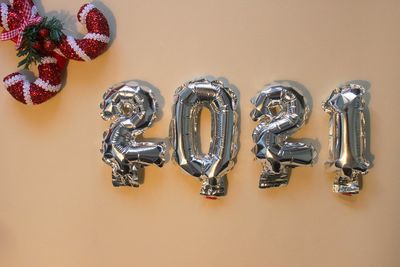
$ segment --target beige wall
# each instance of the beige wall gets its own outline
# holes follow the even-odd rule
[[[95,61],[86,64],[73,62],[69,63],[67,82],[62,93],[47,103],[33,108],[24,106],[13,100],[5,90],[0,91],[1,152],[0,159],[0,266],[396,266],[400,266],[399,152],[399,100],[400,20],[400,1],[318,1],[226,0],[116,1],[106,0],[100,5],[116,27],[116,37],[108,52]],[[102,163],[99,151],[102,133],[109,125],[100,119],[98,105],[107,87],[122,80],[135,79],[147,81],[159,89],[162,95],[162,118],[146,133],[147,137],[167,138],[174,91],[181,83],[203,75],[223,76],[240,90],[241,124],[240,149],[237,166],[229,173],[229,196],[217,201],[206,200],[198,195],[200,183],[180,171],[179,167],[169,162],[162,168],[147,167],[145,184],[139,189],[111,187],[110,168]],[[309,123],[295,136],[317,139],[321,145],[318,163],[312,168],[299,168],[293,171],[290,185],[286,188],[264,191],[258,189],[259,163],[253,161],[251,133],[256,124],[249,120],[250,98],[268,82],[286,79],[298,81],[307,87],[313,99],[313,110]],[[372,124],[371,151],[375,158],[373,167],[364,180],[364,189],[360,195],[352,197],[337,196],[330,191],[334,175],[325,169],[324,162],[328,156],[328,117],[320,108],[321,102],[337,84],[354,79],[367,80],[371,85],[369,106]],[[58,1],[42,0],[40,11],[60,11],[73,31],[79,30],[72,16],[82,4],[81,0]],[[17,62],[13,45],[3,41],[0,45],[1,54],[0,77],[15,71]]]

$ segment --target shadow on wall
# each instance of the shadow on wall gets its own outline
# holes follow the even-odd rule
[[[135,79],[133,81],[138,83],[139,85],[147,87],[152,91],[156,99],[157,103],[157,110],[156,119],[154,120],[153,125],[159,121],[164,117],[164,112],[163,112],[165,105],[165,100],[161,93],[160,89],[156,87],[147,81]],[[142,134],[139,138],[140,138],[141,142],[145,142],[147,141],[159,143],[161,142],[165,143],[167,147],[166,148],[167,153],[165,153],[165,161],[164,166],[166,163],[167,165],[170,160],[170,154],[168,153],[169,149],[169,139],[168,137],[164,138],[148,138],[144,139]],[[126,82],[128,81],[123,81]]]
[[[365,154],[366,159],[368,160],[370,164],[370,168],[372,168],[374,164],[373,162],[374,162],[375,157],[371,152],[371,145],[370,143],[372,139],[371,136],[371,125],[369,107],[368,109],[371,99],[371,84],[369,81],[363,80],[352,80],[345,83],[347,84],[352,83],[357,84],[365,88],[365,93],[364,97],[365,103],[364,113],[365,119],[366,143]]]
[[[279,80],[275,82],[282,83],[287,83],[291,86],[297,88],[303,96],[304,96],[309,107],[309,112],[306,119],[306,124],[302,127],[307,127],[307,123],[313,114],[314,104],[313,98],[308,89],[302,84],[296,81],[288,80]],[[315,148],[316,152],[316,157],[315,157],[313,165],[317,164],[319,160],[319,156],[321,149],[321,144],[318,139],[318,137],[314,138],[301,138],[297,139],[297,141],[307,143],[305,144],[310,144]]]

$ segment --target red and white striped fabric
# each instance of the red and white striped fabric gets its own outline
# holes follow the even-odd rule
[[[110,40],[110,32],[108,22],[102,13],[92,4],[84,4],[79,11],[77,15],[78,21],[84,26],[85,26],[88,32],[83,39],[76,39],[71,36],[63,36],[57,52],[69,59],[81,61],[89,61],[95,58],[105,51]]]
[[[58,66],[56,57],[44,57],[38,66],[39,76],[35,81],[31,83],[27,80],[25,76],[18,72],[11,74],[4,78],[4,83],[6,88],[15,99],[25,104],[29,105],[42,103],[46,101],[55,95],[61,90],[61,86],[62,72]]]
[[[62,77],[66,64],[66,59],[71,59],[81,61],[89,61],[97,57],[105,51],[110,40],[110,34],[109,25],[103,13],[91,4],[86,4],[82,6],[77,15],[79,22],[85,26],[88,32],[83,39],[76,39],[71,36],[63,35],[59,45],[54,51],[44,55],[38,67],[39,73],[39,77],[33,82],[29,82],[24,75],[18,72],[9,75],[2,80],[10,94],[17,100],[25,104],[39,104],[46,101],[58,93],[61,89],[61,83]],[[11,0],[9,5],[2,3],[0,5],[0,25],[3,29],[4,37],[16,29],[20,29],[22,25],[27,25],[27,22],[23,20],[23,13],[29,3],[32,14],[28,18],[38,18],[37,9],[31,0]],[[11,40],[18,42],[18,35]]]

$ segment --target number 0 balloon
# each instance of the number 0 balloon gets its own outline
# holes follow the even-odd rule
[[[225,195],[226,187],[224,181],[224,177],[234,164],[234,159],[237,153],[238,131],[237,98],[234,92],[220,81],[197,80],[184,85],[178,88],[175,95],[173,110],[173,118],[171,122],[170,132],[172,146],[174,150],[173,156],[175,160],[184,171],[193,176],[198,178],[203,182],[200,194],[210,197],[215,197]],[[212,120],[212,127],[210,147],[209,151],[203,155],[199,146],[200,143],[199,122],[200,111],[204,108],[210,109]]]
[[[323,103],[323,109],[330,114],[330,150],[331,162],[339,169],[335,183],[333,188],[334,192],[346,194],[355,194],[359,193],[360,185],[360,176],[368,172],[369,163],[365,156],[366,144],[365,111],[365,105],[363,97],[365,93],[365,89],[359,85],[353,84],[348,84],[334,90],[326,102]]]

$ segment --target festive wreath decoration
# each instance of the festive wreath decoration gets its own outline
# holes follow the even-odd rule
[[[105,51],[110,40],[110,34],[109,25],[103,13],[92,4],[86,4],[81,7],[77,15],[78,21],[85,26],[88,32],[82,39],[76,39],[63,33],[63,26],[61,22],[55,18],[42,17],[38,14],[37,9],[32,0],[10,0],[10,4],[0,3],[0,26],[4,29],[0,36],[0,41],[11,40],[16,43],[17,56],[22,58],[18,66],[19,67],[29,68],[32,63],[37,64],[38,68],[38,77],[34,82],[29,82],[25,76],[19,72],[12,73],[4,78],[3,81],[8,92],[17,100],[25,104],[39,104],[46,101],[58,93],[61,89],[62,75],[69,59],[80,61],[89,61],[97,57]]]

